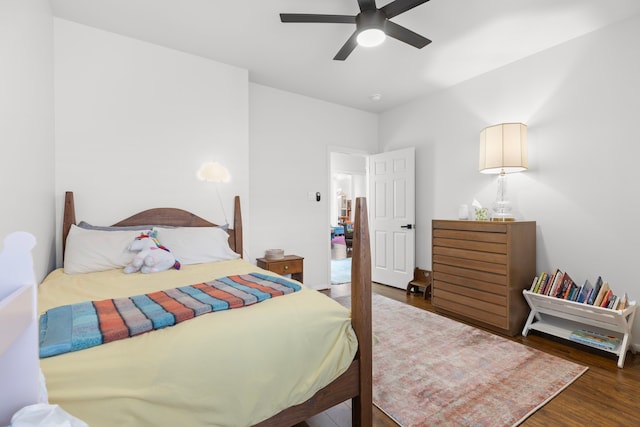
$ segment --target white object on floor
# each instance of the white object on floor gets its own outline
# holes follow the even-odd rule
[[[27,406],[18,411],[12,418],[10,427],[50,427],[54,426],[59,427],[89,427],[86,423],[68,413],[57,405],[40,403]]]

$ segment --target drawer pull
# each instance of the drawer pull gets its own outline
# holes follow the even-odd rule
[[[285,265],[284,268],[286,270],[288,270],[289,266],[288,268],[288,265]]]

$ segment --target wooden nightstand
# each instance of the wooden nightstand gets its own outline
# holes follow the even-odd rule
[[[304,258],[296,255],[285,255],[282,259],[277,259],[257,258],[257,266],[266,270],[282,275],[291,274],[292,279],[296,280],[302,283],[303,281],[303,262]]]

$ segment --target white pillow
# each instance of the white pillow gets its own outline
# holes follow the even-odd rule
[[[230,247],[228,242],[229,234],[220,227],[184,227],[170,228],[154,227],[153,230],[157,232],[157,238],[161,244],[169,248],[176,258],[184,265],[219,261],[239,258],[239,254],[235,253]]]
[[[137,230],[117,231],[89,230],[72,225],[67,238],[64,259],[64,272],[68,274],[76,274],[122,268],[131,262],[136,253],[128,251],[128,245],[142,232]]]

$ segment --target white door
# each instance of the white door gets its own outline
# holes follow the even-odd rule
[[[415,265],[415,148],[411,148],[369,156],[370,229],[372,264],[372,281],[404,289],[412,279]]]

